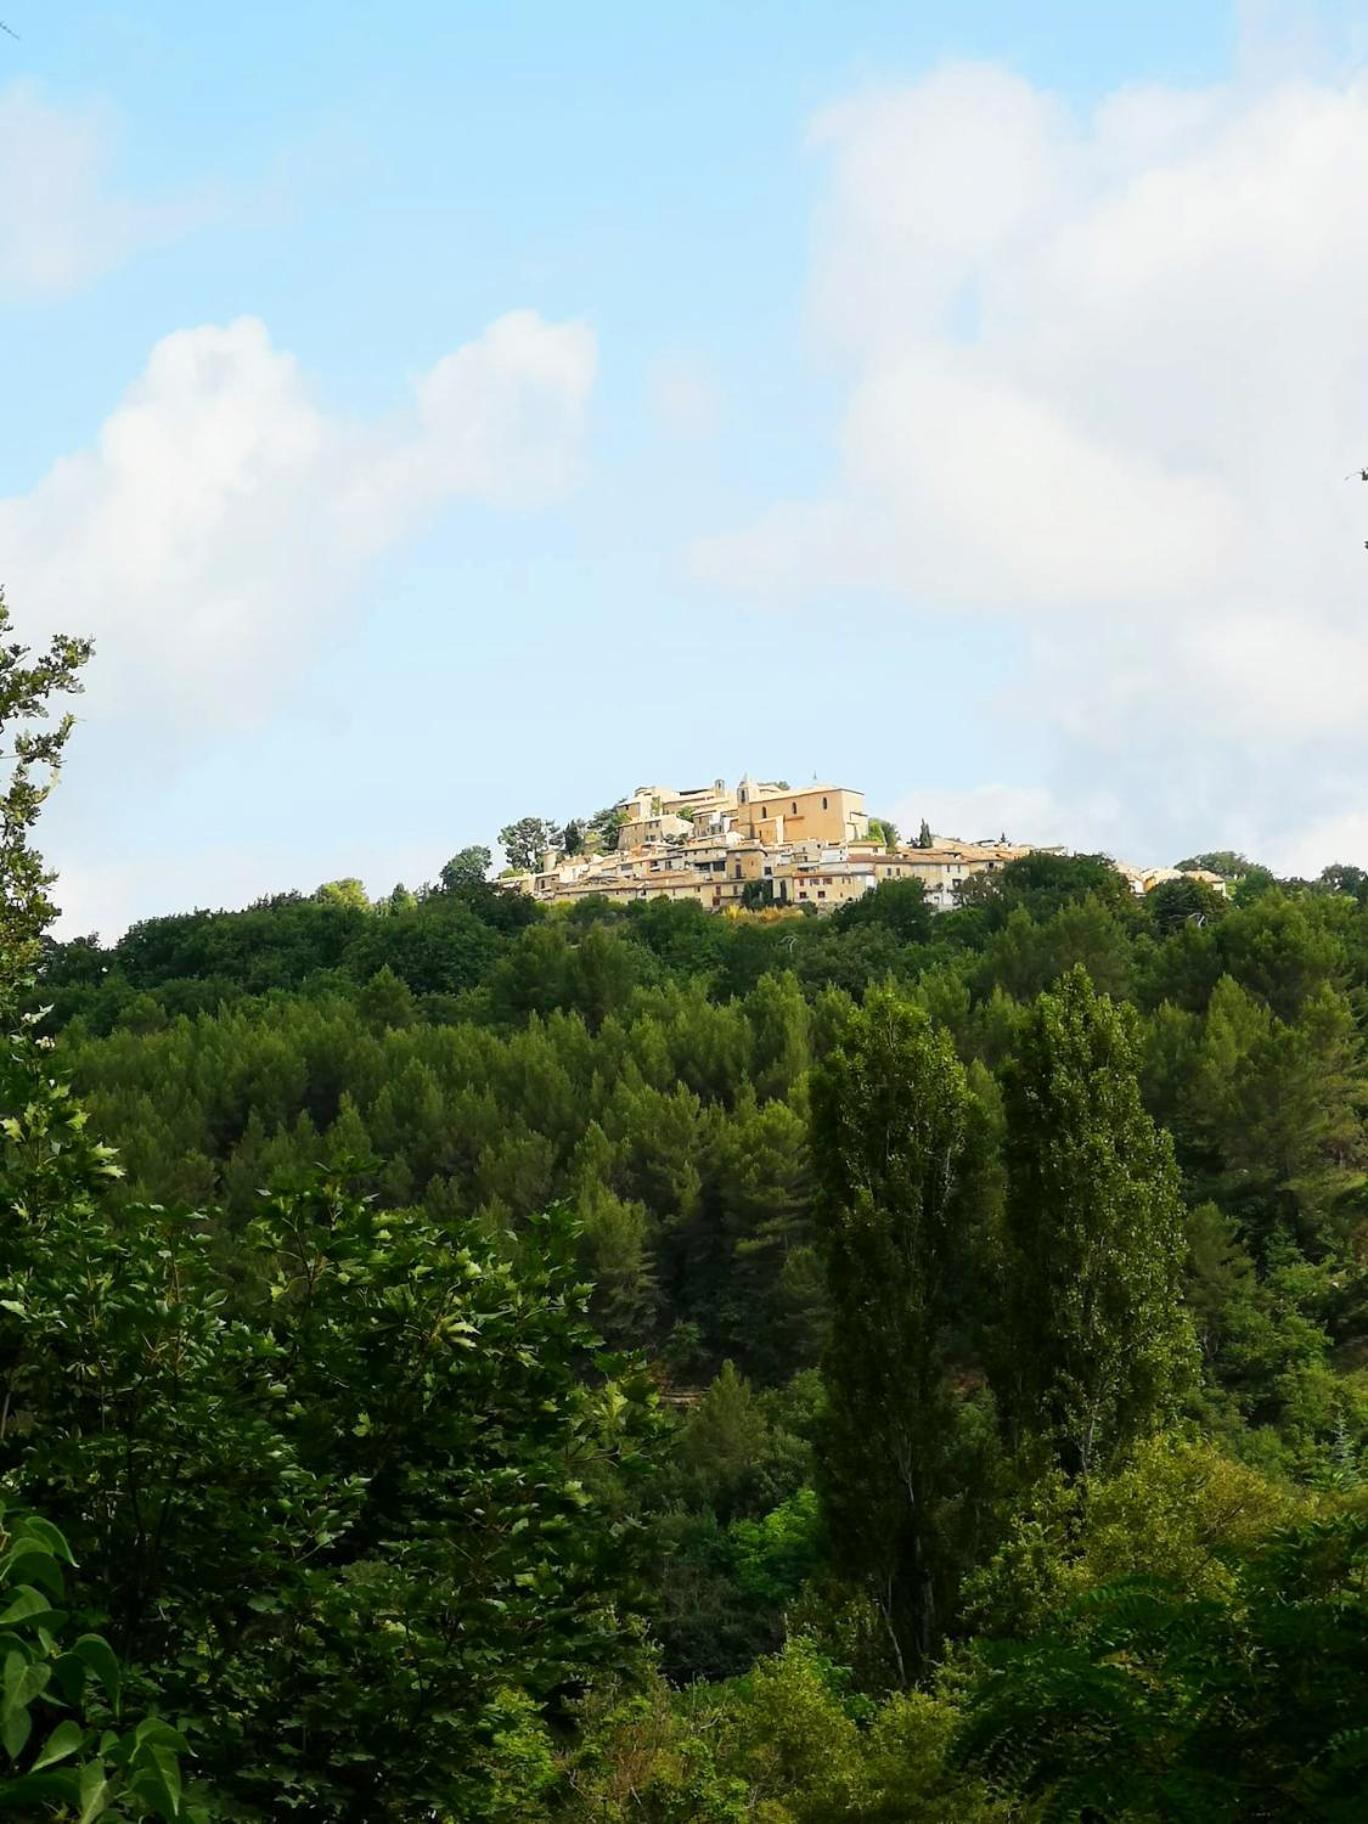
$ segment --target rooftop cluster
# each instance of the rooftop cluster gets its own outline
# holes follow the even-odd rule
[[[542,901],[570,901],[595,895],[621,900],[663,897],[695,901],[708,910],[769,904],[829,910],[856,899],[888,880],[917,879],[936,910],[953,908],[961,881],[1029,852],[1030,845],[934,836],[924,824],[917,842],[902,842],[893,824],[867,814],[862,791],[824,782],[795,788],[785,781],[760,782],[747,775],[732,788],[719,778],[711,786],[680,789],[657,785],[639,787],[585,829],[568,825],[569,838],[540,855],[539,865],[505,874],[502,884]]]

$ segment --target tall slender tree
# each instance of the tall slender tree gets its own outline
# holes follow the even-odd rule
[[[1193,1328],[1180,1296],[1185,1250],[1183,1211],[1171,1140],[1143,1108],[1136,1073],[1135,1015],[1097,994],[1086,972],[1077,965],[1054,991],[1040,994],[1022,1030],[1006,1082],[1008,1188],[1005,1229],[1005,1336],[995,1383],[1013,1440],[1044,1437],[1067,1472],[1085,1475],[1170,1416],[1194,1370]]]
[[[823,1503],[836,1573],[867,1594],[879,1612],[898,1671],[905,1680],[926,1664],[945,1625],[953,1588],[953,1550],[947,1534],[960,1481],[956,1467],[956,1403],[947,1372],[947,1333],[965,1226],[960,1207],[968,1146],[969,1087],[950,1039],[919,1009],[888,988],[874,990],[853,1014],[814,1081],[814,1162],[819,1185],[818,1218],[831,1304],[830,1338],[823,1365],[829,1408],[819,1461]]]

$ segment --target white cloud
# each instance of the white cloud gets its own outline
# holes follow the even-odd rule
[[[143,374],[104,423],[92,447],[59,461],[30,493],[0,501],[0,573],[25,636],[53,627],[94,635],[98,646],[91,689],[101,720],[137,715],[144,730],[251,719],[345,605],[372,560],[444,501],[464,497],[510,506],[534,505],[570,481],[596,362],[593,333],[583,324],[550,324],[528,310],[502,317],[418,378],[408,410],[383,424],[357,424],[321,408],[293,356],[278,349],[256,319],[179,331],[155,345]]]
[[[204,216],[204,200],[186,199],[151,204],[125,196],[110,184],[110,132],[100,115],[67,111],[48,104],[34,85],[21,80],[0,91],[0,295],[10,300],[43,298],[67,293],[117,263],[137,246],[167,238]]]
[[[1304,829],[1362,842],[1364,831],[1340,811],[1344,794],[1368,788],[1368,492],[1341,478],[1368,458],[1368,217],[1368,77],[1314,82],[1291,78],[1191,92],[1123,89],[1083,116],[1002,69],[952,65],[905,89],[858,95],[823,115],[813,131],[830,176],[818,223],[812,290],[815,322],[849,372],[839,486],[820,501],[778,502],[751,527],[710,539],[697,554],[706,575],[777,598],[863,586],[896,593],[912,611],[958,609],[1026,624],[1034,673],[1006,708],[1055,733],[1050,791],[1098,841],[1095,793],[1118,807],[1114,839],[1182,847],[1194,819],[1224,815],[1273,857],[1300,855]]]

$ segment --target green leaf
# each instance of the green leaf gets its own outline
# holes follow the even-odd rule
[[[101,1683],[115,1715],[119,1715],[121,1696],[121,1674],[118,1660],[111,1647],[101,1636],[89,1634],[80,1637],[73,1643],[72,1650]]]
[[[52,1667],[45,1662],[32,1662],[25,1667],[15,1686],[6,1685],[5,1708],[25,1707],[46,1689],[52,1678]]]
[[[147,1717],[139,1723],[134,1732],[134,1742],[138,1747],[164,1748],[176,1753],[188,1752],[189,1744],[185,1736],[178,1730],[161,1718]]]
[[[53,1662],[53,1671],[56,1683],[64,1701],[72,1705],[78,1704],[83,1691],[88,1669],[80,1657],[73,1652],[67,1651],[59,1655]]]
[[[176,1756],[169,1748],[152,1746],[138,1752],[139,1765],[129,1781],[130,1790],[153,1810],[154,1814],[172,1824],[180,1817],[182,1784]]]
[[[33,1586],[25,1584],[19,1586],[11,1603],[0,1615],[0,1626],[10,1626],[39,1617],[51,1625],[51,1618],[59,1616],[59,1612],[53,1609],[48,1597]]]
[[[26,1707],[18,1703],[7,1708],[0,1716],[0,1740],[11,1759],[16,1759],[26,1745],[32,1730],[32,1720]]]
[[[78,1803],[81,1807],[77,1824],[92,1824],[108,1807],[109,1787],[103,1766],[96,1761],[83,1766],[79,1771]]]
[[[25,1671],[31,1663],[31,1654],[21,1645],[17,1645],[6,1652],[0,1677],[3,1685],[3,1701],[6,1707],[14,1701]]]
[[[46,1545],[35,1538],[19,1541],[0,1567],[0,1574],[6,1582],[20,1580],[43,1586],[53,1595],[63,1596],[65,1587],[62,1571],[51,1551]]]
[[[67,1719],[56,1726],[47,1739],[32,1766],[35,1772],[79,1751],[84,1739],[84,1733],[80,1725],[72,1719]]]
[[[61,1530],[53,1523],[40,1516],[30,1515],[25,1520],[26,1531],[46,1545],[53,1556],[70,1566],[75,1566],[75,1560],[68,1542]]]
[[[67,1807],[80,1802],[79,1778],[73,1771],[63,1770],[56,1772],[34,1773],[0,1781],[0,1811],[22,1808],[27,1817],[32,1818],[37,1814],[32,1808],[34,1801],[42,1801],[46,1810],[47,1801],[55,1801]]]

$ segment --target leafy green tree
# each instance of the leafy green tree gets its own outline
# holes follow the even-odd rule
[[[966,1581],[966,1613],[980,1638],[1024,1638],[1050,1631],[1067,1603],[1119,1578],[1158,1576],[1175,1579],[1191,1594],[1226,1598],[1235,1588],[1232,1566],[1241,1555],[1262,1547],[1278,1528],[1306,1520],[1312,1510],[1306,1494],[1275,1475],[1265,1474],[1190,1435],[1158,1434],[1139,1443],[1117,1471],[1095,1473],[1085,1486],[1052,1469],[1020,1499],[990,1559]]]
[[[132,1722],[123,1715],[123,1670],[108,1641],[96,1633],[81,1634],[64,1647],[66,1574],[75,1563],[61,1530],[41,1516],[0,1503],[0,1597],[3,1601],[5,1676],[0,1712],[0,1740],[6,1764],[0,1775],[0,1810],[27,1817],[81,1818],[83,1824],[106,1818],[160,1819],[166,1824],[206,1824],[213,1813],[204,1796],[186,1792],[180,1761],[190,1747],[183,1734],[152,1715]]]
[[[796,1597],[803,1583],[819,1569],[821,1512],[815,1492],[805,1487],[759,1519],[743,1517],[733,1522],[728,1534],[738,1584],[745,1593],[778,1604]]]
[[[730,1517],[755,1471],[766,1429],[762,1408],[751,1385],[728,1360],[714,1381],[691,1411],[680,1449],[680,1462],[689,1473],[705,1481],[709,1505],[720,1511],[723,1520]]]
[[[31,1415],[32,1435],[6,1441],[9,1473],[63,1520],[117,1644],[191,1724],[204,1768],[239,1806],[288,1804],[318,1818],[485,1817],[484,1745],[499,1692],[512,1688],[540,1706],[629,1650],[611,1600],[622,1573],[622,1544],[591,1485],[632,1472],[633,1436],[647,1410],[644,1384],[578,1378],[598,1363],[568,1223],[548,1217],[516,1269],[466,1225],[439,1227],[419,1212],[381,1214],[326,1183],[273,1200],[247,1230],[242,1258],[261,1294],[230,1311],[206,1227],[153,1212],[112,1225],[60,1198],[29,1206],[30,1264],[6,1274],[7,1394]]]
[[[999,987],[1017,999],[1028,999],[1054,983],[1075,965],[1082,965],[1099,988],[1120,997],[1128,990],[1131,961],[1131,942],[1115,906],[1090,891],[1082,899],[1065,903],[1052,912],[1033,915],[1023,906],[1014,907],[1000,928],[985,943],[979,980],[983,987]]]
[[[1362,1812],[1368,1717],[1368,1517],[1346,1513],[1283,1533],[1239,1561],[1229,1594],[1194,1594],[1170,1575],[1130,1578],[1092,1589],[1036,1638],[985,1645],[957,1747],[959,1759],[1054,1818],[1171,1819],[1177,1824],[1240,1824],[1257,1819],[1349,1820]]]
[[[962,906],[982,909],[988,929],[999,928],[1017,908],[1025,909],[1034,920],[1044,920],[1064,907],[1090,897],[1123,917],[1134,916],[1137,902],[1127,880],[1104,854],[1061,855],[1037,851],[1013,860],[995,872],[982,871],[966,878],[957,891]]]
[[[918,944],[928,942],[932,934],[934,915],[928,902],[923,884],[915,880],[887,880],[880,883],[870,892],[840,908],[832,921],[838,930],[853,931],[865,926],[886,927],[901,944]]]
[[[621,806],[608,806],[596,813],[584,822],[585,841],[607,853],[617,849],[618,834],[627,814]]]
[[[1008,1189],[1005,1228],[1005,1325],[994,1383],[1014,1438],[1043,1437],[1069,1472],[1087,1474],[1133,1440],[1162,1425],[1190,1383],[1195,1359],[1191,1322],[1180,1301],[1185,1245],[1183,1213],[1171,1143],[1143,1108],[1137,1077],[1135,1020],[1130,1012],[1097,995],[1083,969],[1075,968],[1055,992],[1040,995],[1022,1032],[1006,1083]]]
[[[1232,895],[1233,902],[1238,907],[1253,905],[1266,894],[1279,891],[1280,883],[1272,871],[1261,866],[1251,866],[1234,884]],[[1287,883],[1292,887],[1304,883]]]
[[[891,820],[880,817],[871,817],[868,821],[868,829],[871,837],[882,844],[887,851],[891,852],[896,849],[899,841],[899,827]]]
[[[59,635],[53,638],[46,652],[34,659],[26,646],[6,638],[12,621],[0,589],[0,727],[8,752],[0,786],[0,954],[8,970],[18,974],[36,962],[38,940],[55,913],[48,891],[53,879],[31,841],[35,824],[53,785],[75,720],[69,714],[51,721],[53,698],[81,691],[80,674],[92,651],[90,642]]]
[[[964,1468],[956,1458],[957,1410],[950,1383],[947,1335],[966,1228],[961,1197],[969,1140],[968,1082],[947,1034],[933,1030],[925,1014],[890,989],[873,990],[816,1073],[813,1088],[813,1150],[818,1182],[818,1223],[828,1282],[832,1329],[822,1368],[830,1407],[819,1453],[821,1495],[836,1570],[876,1606],[900,1681],[926,1666],[951,1616],[956,1555],[949,1527]]]
[[[958,1714],[950,1697],[924,1692],[898,1693],[874,1714],[845,1671],[810,1638],[800,1634],[725,1686],[698,1684],[677,1692],[657,1678],[633,1692],[607,1688],[590,1696],[579,1710],[580,1738],[564,1766],[564,1816],[578,1824],[912,1824],[1008,1824],[1010,1801],[994,1798],[982,1776],[956,1767],[951,1759]]]
[[[1180,872],[1197,870],[1215,873],[1228,880],[1237,880],[1250,871],[1256,864],[1251,863],[1243,854],[1230,850],[1217,850],[1199,853],[1176,862],[1173,866]]]
[[[1221,924],[1216,934],[1216,945],[1226,971],[1245,988],[1258,995],[1283,1019],[1293,1019],[1310,996],[1325,987],[1336,988],[1343,986],[1347,957],[1335,916],[1339,909],[1332,901],[1314,898],[1294,899],[1279,891],[1268,891],[1249,903],[1239,904]]]
[[[369,910],[370,902],[362,882],[354,876],[323,883],[317,888],[314,896],[320,903],[345,906],[363,911]]]
[[[745,1000],[745,1011],[752,1031],[751,1078],[759,1101],[789,1095],[808,1066],[811,1056],[809,1007],[793,974],[762,976]]]
[[[1146,895],[1145,906],[1157,931],[1166,937],[1190,922],[1200,927],[1220,920],[1229,909],[1227,900],[1206,882],[1180,878],[1161,882]]]
[[[1215,939],[1214,922],[1201,924],[1185,919],[1174,929],[1162,934],[1159,941],[1137,944],[1132,982],[1136,1003],[1145,1010],[1159,1010],[1166,1003],[1189,1014],[1202,1013],[1223,970]]]
[[[485,846],[471,845],[460,850],[443,865],[439,877],[442,887],[448,891],[482,885],[486,882],[492,862],[492,852]]]
[[[540,868],[543,855],[549,850],[560,847],[561,831],[552,821],[532,816],[526,816],[500,830],[499,841],[504,850],[510,865],[516,870],[533,872]]]
[[[1356,865],[1337,863],[1326,866],[1318,878],[1318,883],[1328,891],[1350,895],[1362,904],[1368,897],[1368,872]]]
[[[1293,1021],[1278,1018],[1263,1001],[1224,976],[1213,991],[1200,1041],[1181,1096],[1181,1114],[1192,1143],[1190,1166],[1205,1192],[1239,1215],[1253,1243],[1260,1246],[1281,1228],[1290,1229],[1304,1245],[1318,1251],[1329,1245],[1350,1246],[1359,1229],[1358,1201],[1368,1162],[1361,1042],[1350,1005],[1343,994],[1326,986],[1310,995]]]

